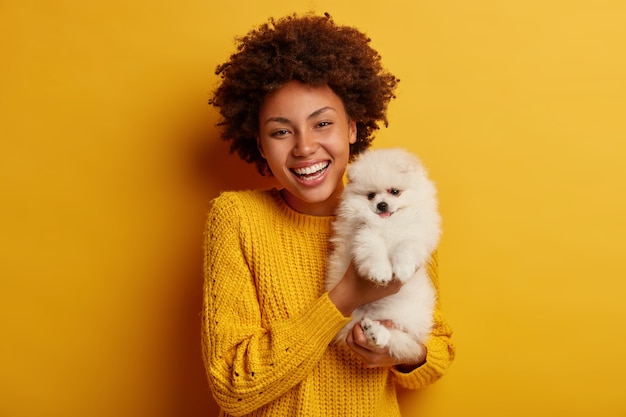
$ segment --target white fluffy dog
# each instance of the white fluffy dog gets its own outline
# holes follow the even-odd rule
[[[431,333],[436,293],[427,272],[427,264],[439,241],[441,222],[437,207],[436,190],[418,159],[407,151],[400,149],[379,149],[367,151],[348,167],[348,182],[344,190],[333,227],[332,245],[325,287],[330,291],[340,281],[352,260],[359,275],[383,286],[395,278],[404,283],[399,292],[372,303],[362,306],[353,312],[352,320],[337,336],[335,340],[341,342],[356,323],[360,322],[365,334],[372,343],[379,347],[388,347],[390,353],[398,359],[409,361],[423,355],[421,344],[425,343]],[[380,320],[391,320],[395,327],[390,329],[381,324]]]

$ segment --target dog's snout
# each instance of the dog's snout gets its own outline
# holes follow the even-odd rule
[[[379,212],[387,212],[388,208],[388,204],[387,203],[383,201],[383,202],[378,203],[377,206],[376,206]]]

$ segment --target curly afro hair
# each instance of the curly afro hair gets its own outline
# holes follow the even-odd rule
[[[308,14],[301,16],[295,14],[284,17],[278,20],[272,19],[237,40],[237,50],[227,62],[218,66],[215,73],[222,79],[208,103],[218,108],[222,119],[218,125],[223,127],[222,139],[231,142],[230,151],[237,152],[244,161],[256,164],[258,171],[263,175],[271,173],[257,146],[258,116],[264,96],[289,81],[296,80],[312,86],[328,85],[343,101],[347,114],[357,125],[357,142],[350,147],[351,158],[367,149],[373,140],[373,132],[379,128],[379,121],[388,124],[386,116],[388,103],[393,98],[398,79],[382,67],[380,54],[369,45],[370,39],[356,28],[336,25],[328,13],[323,16]]]

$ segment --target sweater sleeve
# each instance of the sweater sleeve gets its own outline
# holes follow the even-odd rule
[[[427,350],[426,362],[422,365],[409,373],[403,373],[392,367],[392,371],[399,385],[405,388],[414,389],[418,389],[434,382],[441,378],[454,359],[455,355],[455,348],[451,341],[452,331],[444,319],[441,312],[441,303],[438,297],[433,314],[434,324],[431,336],[426,344]],[[435,252],[428,266],[429,275],[438,293],[439,293],[437,256]]]
[[[205,235],[205,250],[202,327],[203,353],[208,379],[216,401],[228,413],[234,415],[247,414],[282,395],[303,380],[317,363],[336,333],[349,321],[336,308],[325,294],[311,304],[307,311],[279,322],[264,324],[253,278],[246,260],[246,225],[237,217],[236,202],[220,199],[216,199],[210,212]]]

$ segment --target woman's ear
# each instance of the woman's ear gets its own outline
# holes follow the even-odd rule
[[[349,143],[352,144],[356,143],[357,137],[357,126],[356,121],[350,119],[349,124]]]
[[[262,146],[261,141],[259,136],[258,135],[256,139],[257,145],[257,147],[261,155],[264,159],[266,159],[264,153]]]

